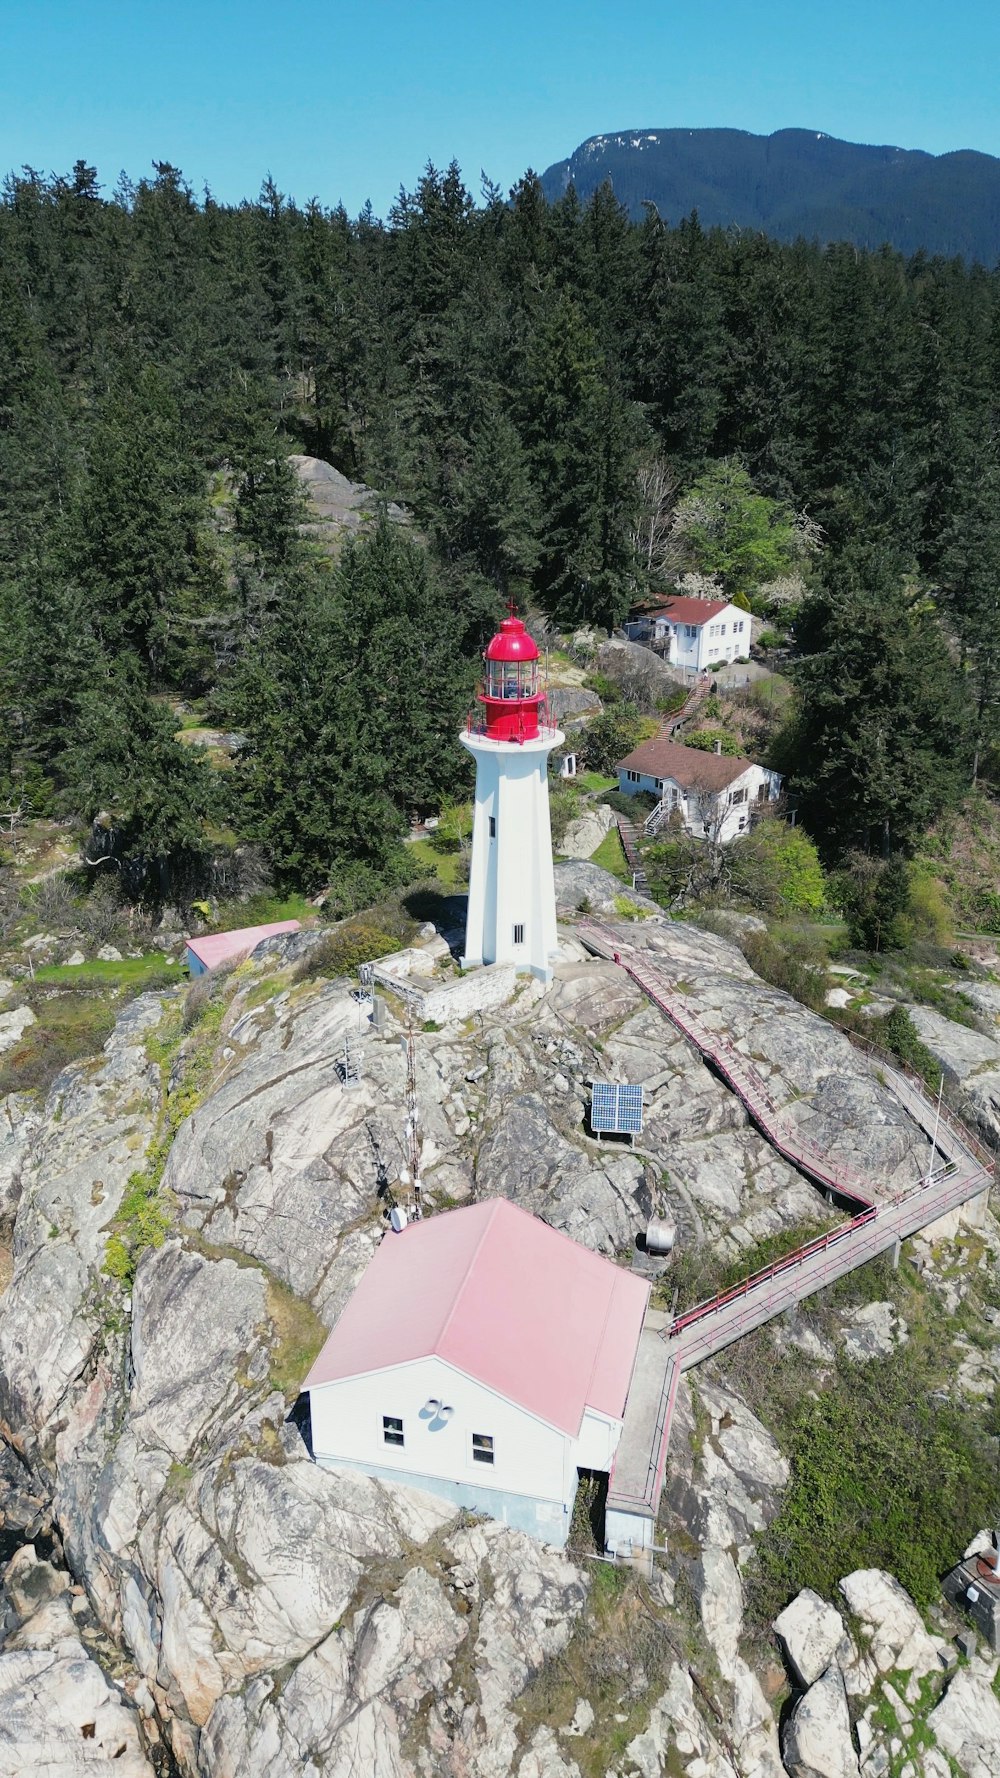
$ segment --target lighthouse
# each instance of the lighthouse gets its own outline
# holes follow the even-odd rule
[[[480,708],[459,739],[476,760],[476,791],[464,967],[497,962],[509,963],[544,980],[550,979],[557,937],[547,775],[548,755],[565,737],[548,724],[544,693],[539,689],[539,650],[520,619],[511,613],[485,650],[485,676],[478,700]]]

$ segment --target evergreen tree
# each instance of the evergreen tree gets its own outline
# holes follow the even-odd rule
[[[958,804],[968,763],[968,731],[960,680],[932,610],[908,591],[897,560],[878,548],[857,546],[829,562],[822,586],[805,604],[798,630],[805,657],[795,671],[801,705],[787,757],[804,822],[828,858],[854,847],[888,854],[907,848],[942,809]]]

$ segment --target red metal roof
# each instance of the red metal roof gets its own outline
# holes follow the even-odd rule
[[[489,661],[536,661],[539,657],[539,650],[533,639],[528,633],[522,620],[512,615],[502,621],[499,632],[492,639],[485,652],[485,659]]]
[[[427,1218],[384,1238],[305,1381],[307,1389],[434,1355],[572,1437],[578,1434],[586,1407],[622,1419],[648,1298],[648,1284],[506,1200],[496,1199]]]
[[[724,600],[706,600],[684,596],[679,596],[665,602],[663,606],[648,614],[652,618],[664,616],[672,621],[700,626],[726,609],[729,602]]]
[[[234,960],[248,956],[263,939],[277,934],[300,931],[300,921],[288,920],[215,934],[188,941],[187,948],[202,962],[206,969],[216,968],[222,962]]]

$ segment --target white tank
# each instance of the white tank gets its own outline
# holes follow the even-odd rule
[[[645,1234],[645,1246],[648,1253],[658,1255],[669,1255],[673,1250],[676,1239],[676,1226],[672,1219],[665,1217],[653,1217],[648,1222]]]

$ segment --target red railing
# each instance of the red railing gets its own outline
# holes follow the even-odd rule
[[[723,1308],[761,1286],[847,1238],[877,1219],[878,1209],[872,1205],[847,1223],[806,1243],[747,1276],[730,1288],[696,1305],[674,1319],[664,1337],[672,1338],[686,1327]]]

